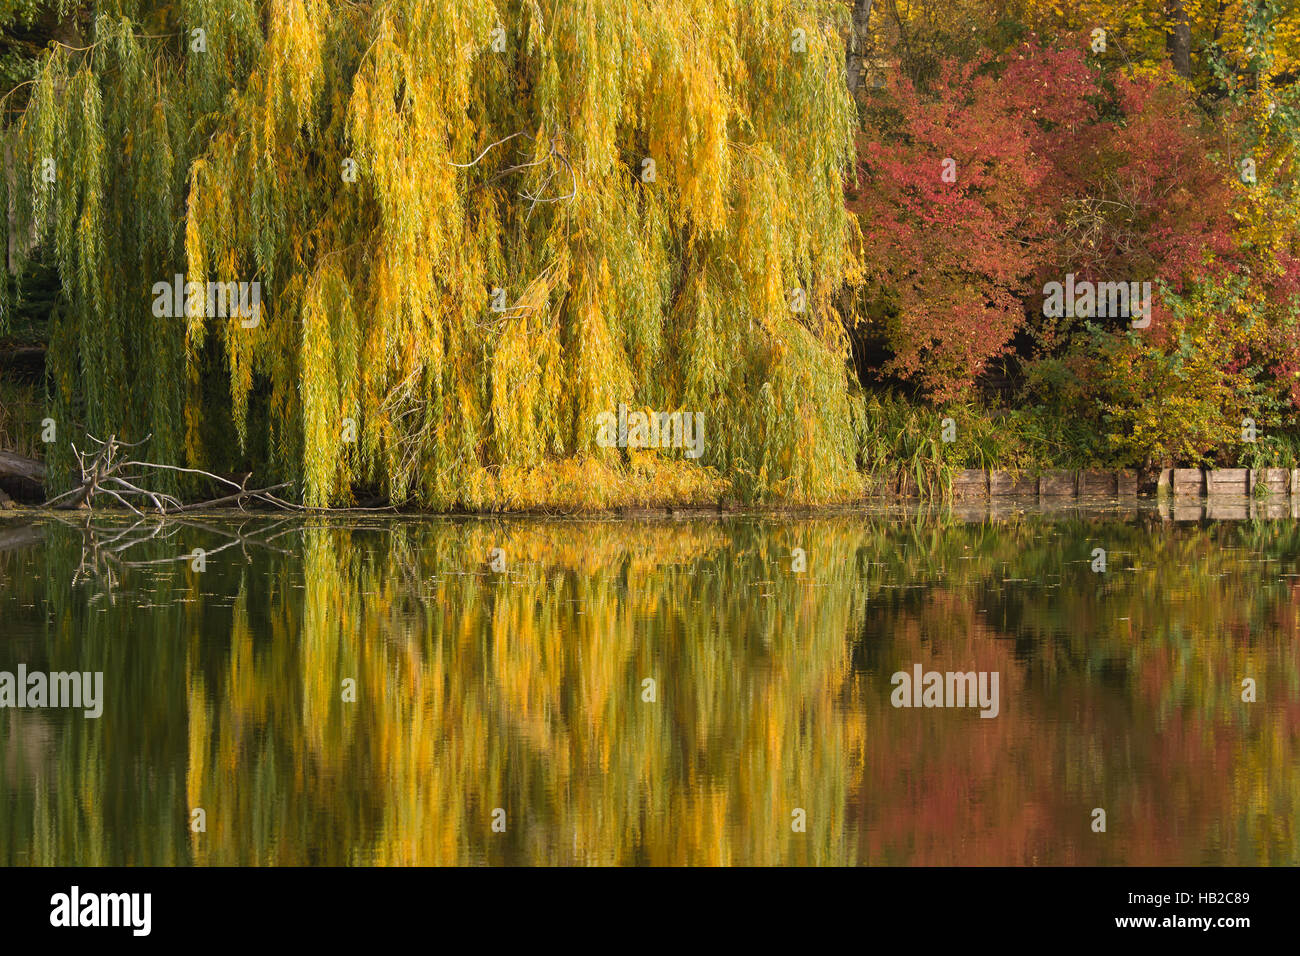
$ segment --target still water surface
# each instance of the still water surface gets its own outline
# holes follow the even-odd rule
[[[1173,522],[1145,507],[960,520],[939,514],[852,514],[796,519],[749,517],[692,520],[216,519],[139,523],[109,519],[0,521],[0,671],[103,671],[103,715],[96,721],[74,710],[0,708],[0,864],[1300,864],[1300,604],[1300,524],[1293,520]],[[891,707],[892,674],[923,670],[998,672],[1000,712]],[[205,810],[206,830],[191,831],[192,808]],[[1106,833],[1093,832],[1096,807],[1106,810]],[[1255,703],[1242,702],[1244,679],[1255,681]],[[1106,549],[1106,571],[1093,571],[1096,547]],[[204,571],[186,555],[205,549]]]

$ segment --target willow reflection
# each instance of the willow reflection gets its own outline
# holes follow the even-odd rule
[[[129,525],[41,523],[38,535],[0,553],[0,662],[105,672],[105,712],[95,722],[53,713],[0,711],[0,782],[10,809],[0,820],[0,858],[10,863],[756,863],[1294,863],[1300,687],[1294,606],[1298,536],[1288,522],[1172,526],[1153,516],[1017,516],[999,523],[851,515],[796,521],[385,521],[170,525],[131,546],[130,564],[96,575],[86,561]],[[1000,716],[891,708],[889,675],[918,663],[934,669],[996,671],[1002,680]],[[229,546],[200,572],[176,555]],[[1108,572],[1093,574],[1087,558],[1098,541],[1110,552]],[[1091,809],[1108,807],[1108,834],[1090,832]],[[1258,703],[1239,700],[1244,676],[1257,681]],[[205,809],[206,831],[192,832],[190,811]],[[489,568],[493,548],[505,552],[504,573]],[[794,548],[807,554],[807,571],[792,571]],[[505,810],[505,832],[491,829],[495,809]]]

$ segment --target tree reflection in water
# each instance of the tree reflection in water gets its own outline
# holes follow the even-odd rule
[[[960,522],[951,516],[883,514],[658,521],[212,519],[157,524],[110,520],[0,524],[0,669],[103,670],[106,708],[99,721],[62,711],[0,710],[0,860],[7,864],[621,863],[690,864],[1103,864],[1296,863],[1300,698],[1296,598],[1300,533],[1289,520],[1173,524],[1151,510],[1106,514],[1075,511]],[[890,674],[918,663],[938,671],[998,671],[1002,712],[891,708]],[[210,555],[203,573],[181,558],[197,547]],[[1107,809],[1107,833],[1090,831],[1093,807]],[[1092,548],[1108,550],[1107,572],[1090,570]],[[190,832],[191,808],[205,808],[207,831]],[[1257,703],[1241,702],[1241,681],[1256,680]],[[807,552],[807,571],[791,571],[794,548]],[[505,833],[491,830],[493,809],[505,809]],[[806,833],[791,829],[794,810],[805,810]],[[505,571],[488,566],[493,548],[504,551]],[[655,679],[655,701],[642,700],[644,679]],[[344,702],[344,680],[355,680],[356,702]]]

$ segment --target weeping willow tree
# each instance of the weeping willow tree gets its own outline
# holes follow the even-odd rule
[[[687,468],[721,478],[741,497],[827,498],[854,486],[855,429],[839,291],[856,275],[854,225],[842,206],[856,114],[844,80],[845,5],[827,0],[485,0],[330,4],[319,0],[194,0],[152,5],[122,0],[92,5],[91,34],[81,46],[58,44],[41,60],[19,128],[23,169],[13,200],[56,262],[65,290],[51,333],[52,416],[130,440],[150,433],[153,459],[216,469],[257,461],[269,478],[297,480],[308,505],[345,504],[362,485],[433,508],[509,506],[562,462],[589,481]],[[703,457],[690,462],[678,451],[644,455],[598,444],[596,417],[619,408],[704,414]],[[195,305],[188,291],[232,282],[259,283],[261,308],[254,320]],[[157,316],[157,285],[182,274],[187,302],[175,317]]]

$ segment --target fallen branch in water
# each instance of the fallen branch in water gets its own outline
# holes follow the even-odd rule
[[[291,486],[289,481],[263,488],[248,489],[249,473],[239,482],[205,471],[128,458],[123,452],[143,445],[151,436],[134,443],[120,442],[114,434],[106,441],[87,435],[98,447],[97,451],[84,453],[73,444],[72,449],[80,468],[80,482],[78,486],[46,501],[44,506],[59,510],[93,509],[101,498],[111,499],[140,517],[146,514],[136,505],[143,505],[159,515],[177,514],[207,508],[235,505],[242,509],[246,503],[254,502],[286,510],[295,510],[301,507],[278,497],[272,493]],[[161,470],[197,475],[233,489],[233,493],[200,502],[184,503],[172,495],[148,489],[146,479],[151,470],[155,472]]]

